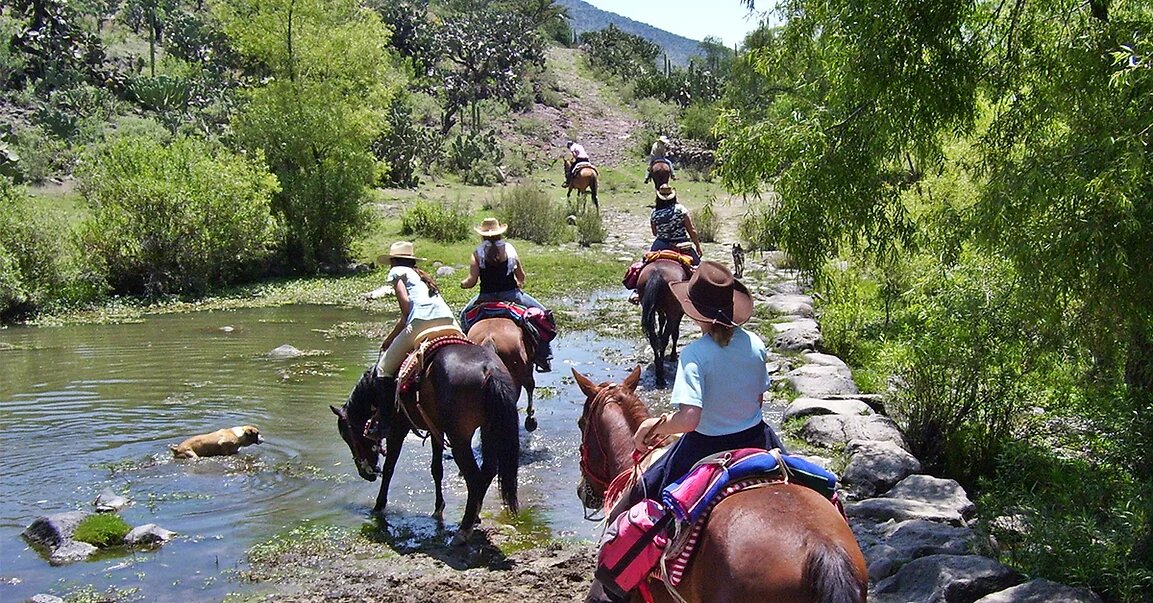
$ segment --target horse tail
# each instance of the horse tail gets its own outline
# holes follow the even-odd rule
[[[806,559],[804,570],[805,582],[811,585],[816,596],[815,603],[862,603],[866,600],[867,584],[856,573],[848,552],[842,547],[830,542],[822,542],[810,551]]]
[[[652,274],[647,280],[641,301],[642,313],[642,327],[655,352],[658,347],[657,313],[660,306],[660,299],[668,285],[664,276],[659,270],[654,270]]]
[[[591,198],[595,208],[599,211],[599,206],[597,194],[598,184],[598,178],[595,171],[591,178],[590,186]]]
[[[495,466],[502,500],[509,511],[515,514],[518,510],[517,484],[520,450],[518,415],[516,403],[518,397],[509,374],[497,360],[498,370],[494,370],[492,366],[486,366],[482,391],[485,415],[486,419],[481,428],[482,463],[486,468]]]

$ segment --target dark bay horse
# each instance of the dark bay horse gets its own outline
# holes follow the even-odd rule
[[[591,198],[594,206],[599,213],[599,206],[597,194],[598,184],[598,173],[595,167],[589,164],[577,169],[571,176],[567,189],[566,198],[570,197],[573,190],[578,190],[578,199],[584,195],[587,189],[591,194]],[[570,171],[574,163],[573,158],[565,158],[565,162],[566,174]]]
[[[677,591],[686,602],[864,603],[867,591],[867,572],[863,556],[851,530],[834,505],[815,491],[797,484],[781,483],[734,493],[717,504],[708,519]],[[650,415],[645,405],[634,393],[641,373],[638,366],[621,384],[609,383],[595,384],[573,369],[573,374],[586,399],[579,425],[582,433],[581,456],[582,481],[578,491],[585,507],[596,507],[603,501],[606,486],[618,475],[632,469],[633,434],[641,421]],[[665,588],[650,579],[650,589],[656,601],[674,601]],[[632,601],[642,601],[640,594],[635,594]]]
[[[642,317],[642,327],[654,352],[654,368],[657,386],[662,388],[666,386],[665,369],[666,352],[671,344],[671,353],[666,357],[673,362],[677,360],[677,345],[683,313],[682,307],[671,291],[669,284],[683,280],[688,277],[684,264],[676,260],[658,259],[643,266],[637,281],[637,289],[640,293],[640,302]]]
[[[467,502],[459,529],[453,537],[453,545],[466,543],[476,523],[485,493],[495,477],[505,506],[515,514],[517,510],[517,476],[520,450],[515,390],[512,379],[495,351],[488,347],[470,344],[451,344],[437,350],[424,374],[416,404],[409,401],[399,408],[393,403],[384,403],[381,421],[388,431],[383,443],[385,459],[383,469],[376,468],[381,451],[378,443],[364,436],[364,426],[372,415],[375,400],[383,395],[381,382],[372,369],[366,371],[342,407],[330,407],[337,416],[340,435],[350,448],[360,476],[367,481],[375,481],[379,473],[382,480],[372,513],[383,521],[389,486],[405,438],[410,430],[419,429],[427,432],[432,443],[432,474],[435,484],[435,518],[442,523],[445,504],[442,489],[444,447],[448,445],[467,486]],[[477,429],[481,432],[481,463],[479,468],[470,443]]]
[[[654,190],[658,189],[663,185],[668,183],[671,177],[672,173],[670,165],[663,161],[657,161],[650,166],[648,172],[650,178],[654,186]]]
[[[535,431],[538,425],[534,415],[533,398],[535,387],[535,375],[532,361],[536,352],[536,344],[513,319],[499,317],[481,319],[470,326],[467,336],[473,342],[481,344],[491,341],[498,355],[511,375],[516,389],[518,399],[522,387],[527,394],[528,403],[525,422],[526,431]]]

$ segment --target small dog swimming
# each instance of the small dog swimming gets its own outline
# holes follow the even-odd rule
[[[262,443],[264,440],[257,428],[250,425],[221,429],[211,433],[198,435],[189,438],[177,445],[170,446],[175,458],[195,458],[202,457],[232,455],[237,453],[241,447]]]
[[[734,277],[739,279],[743,277],[744,267],[745,253],[739,242],[732,244],[733,272]]]

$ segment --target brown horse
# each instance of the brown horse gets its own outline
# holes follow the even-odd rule
[[[645,265],[638,277],[637,289],[640,294],[640,303],[642,315],[642,327],[654,352],[654,368],[657,386],[662,388],[666,386],[665,367],[666,352],[671,344],[671,351],[666,358],[674,362],[678,359],[677,348],[680,326],[683,316],[683,310],[668,284],[684,280],[687,276],[684,265],[679,260],[659,259]]]
[[[381,451],[378,443],[364,436],[365,425],[372,415],[376,400],[383,396],[382,379],[377,377],[373,369],[366,371],[342,407],[329,406],[338,418],[338,431],[351,450],[360,477],[374,482],[379,474],[382,481],[372,513],[383,522],[389,486],[406,434],[417,429],[426,431],[432,443],[432,474],[435,484],[435,519],[441,524],[445,505],[442,489],[444,447],[449,445],[467,488],[467,500],[463,518],[452,542],[457,545],[466,543],[477,521],[485,492],[496,477],[504,505],[515,514],[517,510],[517,473],[519,462],[519,443],[515,388],[511,377],[493,348],[472,344],[451,344],[438,349],[424,373],[416,401],[408,400],[402,405],[387,403],[382,405],[381,422],[388,429],[384,444],[385,463],[382,471],[377,466]],[[471,443],[477,428],[481,433],[481,464],[478,468]]]
[[[650,166],[648,170],[649,179],[654,183],[654,190],[658,189],[663,185],[668,183],[672,174],[672,170],[669,164],[663,161],[657,161]]]
[[[591,194],[591,198],[595,208],[599,211],[599,207],[597,194],[598,182],[598,172],[590,163],[571,174],[567,187],[566,199],[570,196],[573,190],[578,190],[578,200],[584,195],[587,189]],[[566,173],[570,172],[575,161],[571,157],[564,160]]]
[[[537,421],[534,415],[533,398],[535,387],[535,377],[532,361],[536,352],[536,343],[513,319],[499,317],[481,319],[470,326],[467,336],[472,341],[481,345],[490,341],[513,379],[518,399],[522,387],[527,394],[528,402],[525,423],[525,430],[531,432],[537,428]]]
[[[850,528],[835,507],[819,493],[801,485],[784,483],[741,491],[722,500],[711,512],[677,591],[684,602],[864,603],[867,591],[867,572],[863,556]],[[608,484],[620,473],[632,470],[633,435],[640,422],[650,414],[634,392],[641,373],[638,366],[621,384],[609,383],[595,384],[574,369],[573,374],[586,399],[579,425],[582,434],[581,455],[582,481],[577,492],[586,508],[599,508]],[[650,590],[657,601],[673,601],[671,594],[650,578]],[[640,594],[634,594],[633,601],[642,601]]]

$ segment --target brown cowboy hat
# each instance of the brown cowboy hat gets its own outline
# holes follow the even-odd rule
[[[406,241],[399,241],[393,243],[390,247],[389,253],[385,255],[380,255],[377,259],[377,263],[386,266],[391,258],[401,258],[417,260],[421,260],[425,259],[414,255],[414,246],[412,242]]]
[[[657,190],[656,197],[662,201],[668,201],[674,199],[676,196],[676,190],[666,183],[661,185]]]
[[[722,264],[711,261],[702,261],[693,275],[689,280],[669,284],[674,295],[680,302],[685,313],[693,319],[733,327],[744,323],[751,317],[753,302],[748,289],[739,281],[735,279],[729,269]]]
[[[479,226],[474,227],[474,230],[483,237],[502,235],[507,229],[509,225],[502,225],[497,218],[488,217],[490,218],[485,218]]]

